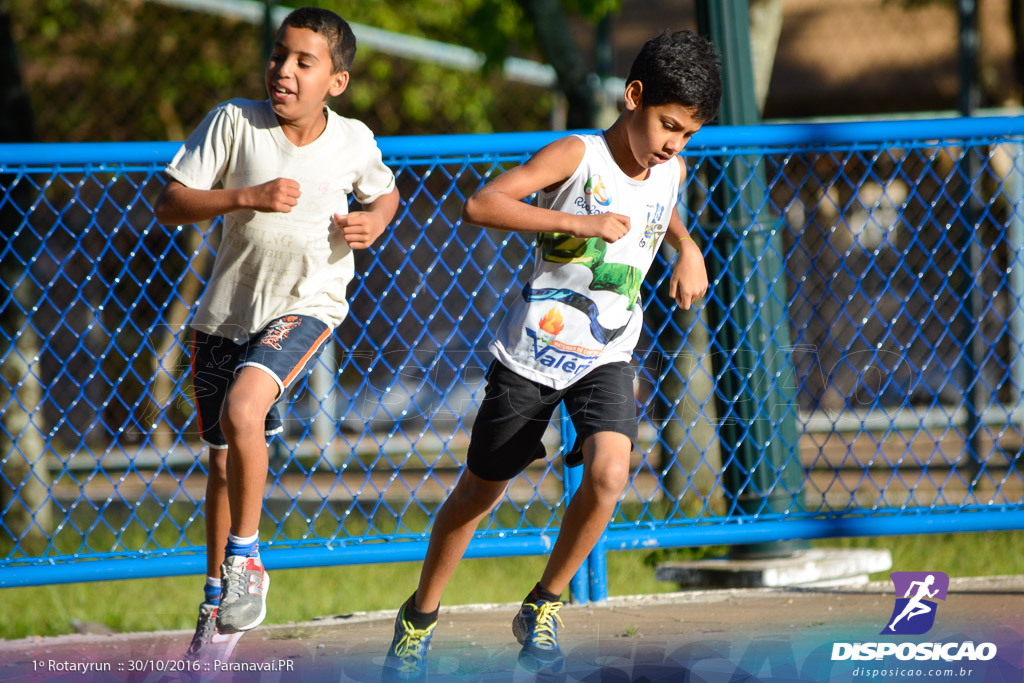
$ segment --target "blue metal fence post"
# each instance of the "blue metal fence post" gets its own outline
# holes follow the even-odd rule
[[[590,603],[603,603],[607,601],[608,595],[607,563],[606,559],[607,545],[607,530],[600,537],[591,552],[585,565],[588,571],[588,595]]]
[[[559,408],[559,423],[561,438],[561,451],[563,455],[563,478],[567,506],[581,485],[583,472],[583,466],[571,468],[564,465],[564,457],[575,442],[576,434],[575,429],[563,403]],[[570,581],[570,589],[572,601],[578,603],[584,604],[591,601],[590,590],[590,559],[589,556]]]

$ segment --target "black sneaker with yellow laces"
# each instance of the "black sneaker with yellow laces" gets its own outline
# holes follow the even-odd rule
[[[534,591],[522,605],[512,624],[513,632],[518,642],[523,646],[518,659],[520,665],[531,671],[546,669],[556,672],[560,671],[564,662],[563,655],[558,643],[558,626],[564,626],[558,612],[563,605],[562,601],[551,601],[538,597]]]
[[[427,676],[427,657],[433,632],[436,625],[436,613],[432,623],[417,626],[409,617],[411,597],[399,611],[396,619],[394,636],[383,665],[382,680],[386,683],[402,683],[425,681]]]

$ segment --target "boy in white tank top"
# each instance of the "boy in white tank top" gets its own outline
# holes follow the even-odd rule
[[[560,531],[543,574],[513,620],[513,633],[523,647],[518,661],[531,670],[559,670],[563,662],[557,638],[559,598],[607,526],[628,480],[630,453],[638,432],[631,357],[643,324],[639,287],[664,238],[680,252],[670,280],[670,295],[686,310],[707,292],[708,281],[701,250],[688,234],[674,207],[686,172],[678,154],[702,125],[716,115],[721,96],[720,65],[714,46],[692,32],[666,32],[646,43],[631,68],[624,94],[624,111],[610,128],[596,135],[573,135],[547,145],[522,165],[493,180],[467,200],[463,212],[464,221],[485,227],[538,235],[533,274],[507,314],[490,349],[495,357],[488,371],[486,393],[472,431],[466,470],[436,516],[417,590],[398,612],[394,639],[384,664],[384,680],[419,680],[426,676],[426,657],[443,591],[482,518],[500,501],[510,480],[537,458],[547,457],[540,440],[557,405],[564,401],[578,435],[567,462],[571,467],[583,463],[582,483],[563,516]],[[536,207],[521,201],[537,192]]]

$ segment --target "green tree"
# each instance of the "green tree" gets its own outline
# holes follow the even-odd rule
[[[80,141],[182,139],[214,104],[233,97],[263,98],[263,26],[143,0],[10,0],[12,34],[22,53],[26,84],[36,115],[38,138],[45,141]],[[616,12],[619,0],[520,0],[517,4],[495,0],[466,0],[458,3],[409,0],[399,3],[346,3],[339,0],[313,0],[308,3],[336,11],[350,21],[399,33],[473,48],[487,57],[482,69],[470,72],[389,55],[364,45],[358,50],[349,90],[331,105],[340,113],[364,120],[378,135],[466,133],[544,129],[550,127],[554,93],[548,89],[507,81],[498,68],[509,54],[552,62],[569,106],[569,126],[589,125],[597,95],[591,57],[582,55],[573,34]]]
[[[139,0],[10,0],[12,31],[25,65],[26,84],[35,112],[40,141],[82,141],[182,139],[214,104],[233,97],[264,98],[261,25]],[[552,93],[542,88],[506,82],[494,68],[467,72],[387,55],[364,46],[358,51],[351,86],[332,106],[342,114],[363,119],[378,135],[531,130],[548,127]],[[418,0],[404,3],[368,3],[312,2],[343,14],[349,21],[456,44],[466,44],[465,34],[472,38],[511,36],[522,19],[515,5],[484,7],[486,0],[446,3]]]

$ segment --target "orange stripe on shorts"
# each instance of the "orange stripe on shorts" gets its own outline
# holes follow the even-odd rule
[[[191,359],[192,384],[193,400],[197,422],[199,429],[200,437],[203,433],[203,429],[201,413],[199,406],[196,389],[196,367],[197,345],[197,331],[193,329],[193,341]]]
[[[331,333],[331,328],[324,331],[291,372],[287,376],[282,383],[284,387],[288,387],[322,343]]]

